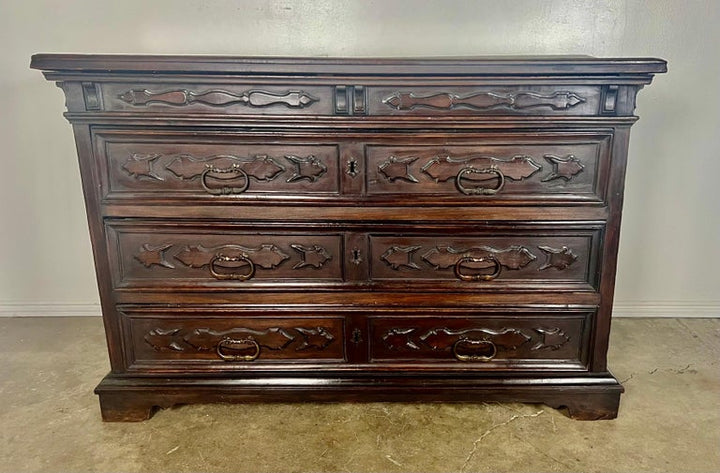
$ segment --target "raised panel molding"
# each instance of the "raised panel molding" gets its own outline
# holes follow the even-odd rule
[[[720,301],[641,301],[637,302],[615,302],[613,310],[613,318],[645,318],[649,317],[666,318],[720,318]],[[18,302],[0,303],[0,317],[101,317],[101,306],[97,303],[83,303],[71,304],[60,302],[30,303]]]

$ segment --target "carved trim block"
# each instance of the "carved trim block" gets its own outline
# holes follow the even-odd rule
[[[292,175],[285,181],[289,183],[301,180],[307,180],[314,183],[316,181],[327,172],[327,168],[319,159],[314,156],[301,157],[290,155],[284,157],[293,164],[296,168]]]
[[[547,176],[543,178],[541,182],[545,182],[561,178],[568,182],[570,180],[576,175],[583,171],[585,166],[572,154],[563,158],[553,155],[544,155],[544,158],[553,165],[553,172]]]
[[[568,247],[564,246],[562,248],[558,249],[547,246],[539,246],[538,248],[546,254],[546,262],[538,269],[541,271],[552,267],[558,270],[562,270],[566,269],[576,261],[578,257]]]
[[[380,258],[394,270],[398,270],[402,267],[404,267],[416,270],[420,270],[420,267],[412,260],[414,252],[421,248],[421,246],[402,247],[396,246],[392,246],[386,250]]]
[[[323,246],[315,245],[308,247],[298,244],[291,244],[290,246],[300,254],[301,261],[294,265],[292,269],[300,269],[306,267],[311,267],[317,269],[321,268],[326,262],[333,258]]]
[[[393,182],[399,179],[417,184],[418,180],[410,172],[409,166],[419,158],[415,157],[412,157],[401,159],[391,155],[387,160],[378,165],[379,170],[389,181]]]
[[[140,249],[140,252],[136,255],[134,257],[147,268],[156,265],[174,270],[174,266],[165,259],[165,252],[174,245],[170,244],[166,244],[158,246],[152,246],[148,244],[143,244]]]

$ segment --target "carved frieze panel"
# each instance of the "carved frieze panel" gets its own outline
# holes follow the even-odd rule
[[[558,91],[548,94],[539,93],[531,91],[522,91],[520,92],[481,92],[462,95],[446,92],[428,95],[416,94],[412,92],[397,92],[383,99],[383,103],[396,110],[412,110],[416,108],[426,108],[449,111],[462,108],[480,111],[501,108],[520,111],[525,109],[543,107],[555,110],[562,110],[571,108],[586,101],[586,99],[571,91]]]
[[[118,98],[131,105],[140,107],[155,104],[161,104],[181,107],[196,103],[212,107],[225,107],[233,105],[245,105],[251,107],[266,107],[274,105],[283,105],[290,108],[303,108],[311,105],[319,99],[301,90],[289,90],[283,93],[276,93],[257,89],[238,93],[231,92],[226,90],[216,89],[197,91],[182,89],[159,91],[151,91],[147,89],[131,89],[119,94]]]

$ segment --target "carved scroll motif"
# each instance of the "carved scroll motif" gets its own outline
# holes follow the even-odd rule
[[[265,155],[257,155],[253,157],[238,157],[230,155],[219,155],[202,158],[198,158],[187,154],[173,155],[170,162],[165,166],[175,177],[186,180],[191,180],[199,178],[210,166],[217,169],[228,169],[236,166],[240,169],[248,176],[260,181],[272,181],[280,174],[285,171],[285,167],[272,158]]]
[[[568,91],[560,91],[550,94],[544,94],[528,91],[511,93],[493,92],[482,92],[462,96],[450,92],[423,96],[412,93],[398,92],[382,100],[384,104],[397,110],[411,110],[415,108],[427,108],[443,110],[452,110],[458,108],[466,108],[476,110],[486,110],[498,108],[507,108],[513,110],[520,110],[538,107],[548,107],[554,110],[564,110],[575,106],[586,101],[583,97]]]
[[[296,342],[296,352],[311,349],[322,350],[328,347],[336,338],[326,327],[295,327],[291,328],[271,327],[264,330],[258,330],[242,327],[238,327],[223,331],[218,331],[207,328],[198,328],[190,330],[186,330],[179,328],[166,329],[156,328],[149,331],[144,338],[145,342],[157,351],[174,351],[178,352],[195,351],[199,352],[216,350],[219,342],[227,338],[239,338],[252,339],[260,346],[272,350],[282,350]]]
[[[450,350],[455,342],[459,339],[490,340],[496,345],[508,349],[515,350],[522,345],[530,341],[532,337],[520,330],[504,328],[499,330],[495,330],[484,328],[478,328],[455,330],[443,327],[431,329],[419,337],[420,341],[432,350]]]
[[[285,171],[285,167],[274,159],[265,155],[258,155],[251,157],[241,157],[230,155],[218,155],[200,158],[189,154],[178,154],[170,155],[133,153],[121,166],[129,175],[138,179],[143,177],[165,182],[166,177],[172,177],[184,180],[196,180],[210,168],[221,170],[226,169],[239,169],[246,175],[254,180],[268,182],[273,180]],[[162,162],[166,163],[163,167]]]
[[[505,178],[517,181],[529,178],[543,167],[536,163],[530,156],[522,155],[517,155],[507,159],[501,159],[488,156],[466,157],[458,157],[458,158],[447,156],[431,158],[422,168],[422,172],[428,175],[436,182],[443,182],[456,178],[457,174],[463,169],[469,167],[480,169],[493,167],[501,172]]]
[[[284,105],[290,108],[304,108],[319,100],[311,95],[300,90],[289,90],[283,93],[277,93],[261,90],[249,90],[239,94],[223,90],[217,89],[198,92],[183,89],[155,92],[144,89],[131,89],[117,96],[123,101],[134,106],[145,106],[153,104],[162,104],[176,106],[186,106],[194,103],[198,103],[213,107],[224,107],[237,104],[254,107],[265,107],[278,104]]]
[[[546,349],[551,350],[558,350],[571,339],[559,328],[540,327],[530,330],[511,328],[492,329],[479,327],[460,329],[451,329],[447,327],[436,327],[423,331],[417,327],[389,328],[381,337],[386,348],[395,351],[409,350],[418,351],[424,350],[437,351],[451,351],[454,344],[460,340],[478,340],[489,341],[498,347],[508,351],[515,351],[530,343],[534,343],[529,349],[533,351]]]
[[[265,269],[272,269],[278,266],[284,261],[291,257],[285,253],[273,244],[264,244],[253,248],[236,245],[225,245],[211,248],[207,248],[199,244],[186,246],[178,253],[173,257],[185,265],[192,268],[201,268],[210,264],[219,252],[228,257],[236,257],[241,255],[246,258],[250,259],[255,265]]]
[[[437,246],[422,255],[422,259],[437,270],[442,269],[446,269],[455,266],[458,261],[463,258],[475,258],[479,259],[491,256],[502,266],[508,269],[520,269],[536,259],[536,256],[530,252],[528,248],[521,246],[513,246],[503,249],[498,249],[486,246],[476,247],[465,249],[456,249],[449,246]]]

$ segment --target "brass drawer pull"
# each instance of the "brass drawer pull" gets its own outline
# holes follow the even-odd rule
[[[259,357],[261,349],[259,344],[254,340],[250,338],[241,339],[223,338],[218,344],[216,350],[217,353],[220,358],[226,361],[253,361]],[[253,352],[248,355],[232,355],[223,353],[224,348],[228,349],[239,350],[253,348]]]
[[[456,176],[455,182],[458,190],[465,195],[493,195],[500,191],[503,187],[505,182],[505,175],[495,166],[488,167],[490,168],[479,169],[472,167],[466,167],[460,170]],[[487,188],[479,186],[472,188],[465,187],[462,183],[462,178],[468,174],[493,174],[497,176],[499,180],[497,187],[493,188]]]
[[[243,254],[238,256],[226,256],[221,254],[217,254],[211,259],[209,266],[210,272],[213,277],[219,280],[238,280],[243,281],[251,279],[255,274],[255,266],[251,259],[246,255]],[[221,273],[216,270],[223,265],[217,265],[218,262],[223,263],[227,263],[246,262],[249,266],[249,270],[247,274],[227,273]]]
[[[497,348],[495,344],[488,340],[459,339],[453,344],[452,349],[453,356],[459,361],[465,362],[472,361],[477,361],[486,362],[491,360],[497,355]],[[460,352],[469,348],[476,354],[465,354]]]
[[[489,281],[495,279],[501,273],[501,265],[492,255],[480,258],[470,257],[464,257],[458,260],[454,267],[454,272],[457,278],[461,279],[463,281]],[[463,263],[480,263],[490,261],[493,264],[494,270],[492,274],[463,274],[461,270]]]
[[[203,189],[210,194],[215,195],[223,195],[240,194],[246,191],[249,185],[249,178],[247,174],[239,165],[235,164],[227,168],[219,168],[212,166],[208,166],[202,173],[200,179]],[[243,184],[239,187],[226,186],[218,187],[210,187],[207,181],[209,173],[220,174],[232,174],[234,175],[228,178],[223,178],[215,176],[211,176],[214,180],[226,181],[235,180],[242,176]]]

